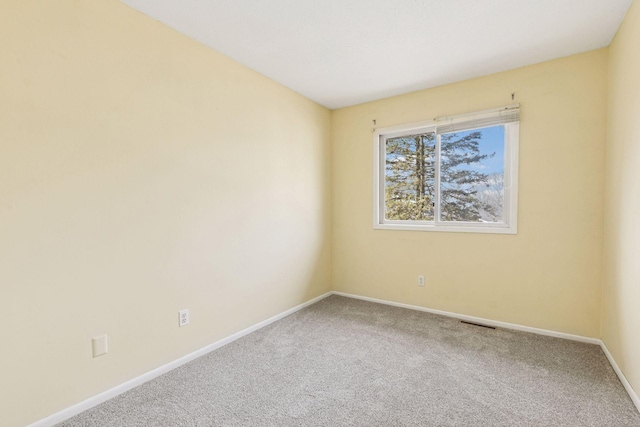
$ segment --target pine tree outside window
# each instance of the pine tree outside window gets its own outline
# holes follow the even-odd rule
[[[517,174],[519,115],[519,106],[512,106],[499,109],[439,119],[433,121],[376,130],[374,141],[375,159],[374,228],[386,229],[476,232],[513,234],[517,233]]]

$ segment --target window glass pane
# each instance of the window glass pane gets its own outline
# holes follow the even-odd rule
[[[441,221],[459,221],[497,223],[503,223],[504,187],[504,162],[505,134],[503,125],[484,128],[441,134],[441,155],[440,178],[441,187],[440,216]]]
[[[385,156],[386,160],[385,169],[385,220],[411,220],[434,221],[435,179],[435,155],[436,141],[435,134],[431,132],[390,138],[386,139]]]

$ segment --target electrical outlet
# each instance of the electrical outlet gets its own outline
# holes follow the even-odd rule
[[[418,278],[418,286],[424,287],[425,285],[425,279],[423,275],[419,275]]]
[[[188,325],[190,323],[189,310],[190,309],[179,310],[179,325],[180,327]]]
[[[92,352],[94,358],[106,354],[108,351],[108,344],[107,335],[101,335],[103,336],[96,337],[92,339]]]

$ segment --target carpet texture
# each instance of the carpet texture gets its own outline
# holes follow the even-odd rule
[[[332,296],[155,379],[60,424],[65,427],[84,426],[413,426],[640,426],[640,416],[602,352],[598,346],[503,329],[488,329],[466,324],[451,318],[336,296]]]

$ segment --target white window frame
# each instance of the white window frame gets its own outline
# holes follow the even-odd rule
[[[519,127],[519,121],[503,124],[505,130],[504,201],[503,209],[504,223],[463,222],[440,221],[440,155],[441,135],[436,133],[436,188],[437,196],[434,208],[434,221],[388,220],[384,219],[385,205],[385,178],[386,156],[386,142],[388,138],[409,134],[428,132],[436,132],[436,128],[443,119],[437,119],[429,121],[379,128],[374,131],[373,146],[374,153],[373,178],[374,182],[373,207],[373,229],[423,231],[487,233],[508,234],[517,234],[518,179]],[[493,114],[510,107],[505,107],[497,110],[489,110],[462,116],[457,116],[453,119],[466,120],[478,116]],[[477,126],[464,130],[477,129],[489,126]]]

